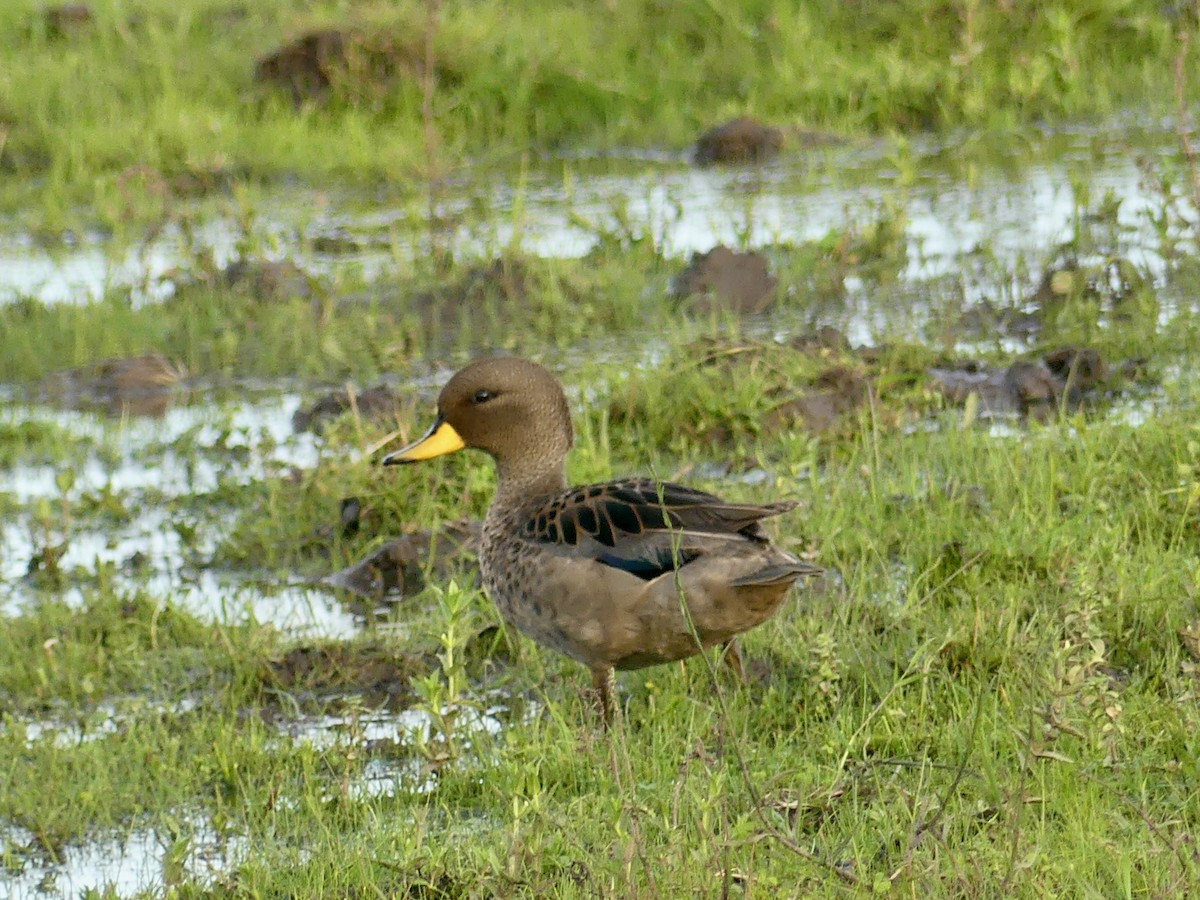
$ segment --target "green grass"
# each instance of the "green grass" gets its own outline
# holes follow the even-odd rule
[[[471,160],[506,158],[533,149],[632,145],[683,148],[705,127],[747,112],[781,124],[856,134],[966,127],[1006,131],[1018,125],[1064,117],[1103,116],[1153,97],[1167,109],[1177,32],[1196,27],[1188,11],[1170,16],[1153,0],[1092,0],[1088,3],[994,4],[921,0],[887,4],[765,1],[726,8],[697,0],[682,3],[508,4],[503,9],[456,1],[443,3],[431,34],[439,77],[432,107],[436,159],[428,159],[418,69],[430,23],[424,3],[231,3],[224,0],[93,2],[95,23],[61,37],[48,30],[38,0],[21,0],[0,11],[0,51],[8,62],[0,79],[0,169],[35,180],[10,179],[7,201],[26,199],[36,189],[40,205],[63,212],[79,201],[93,202],[111,222],[151,210],[190,185],[299,175],[313,182],[423,183],[427,174]],[[284,91],[254,84],[255,60],[305,31],[324,27],[350,29],[368,51],[382,46],[392,53],[392,77],[373,78],[369,65],[334,77],[330,95],[295,108]]]
[[[268,674],[283,649],[271,631],[203,625],[166,602],[97,595],[78,612],[50,603],[8,621],[0,651],[0,703],[9,715],[42,708],[85,719],[100,700],[117,701],[124,725],[89,742],[32,741],[8,718],[0,814],[55,850],[108,827],[169,822],[181,809],[198,810],[226,833],[244,835],[253,849],[218,896],[355,894],[374,884],[381,891],[573,896],[615,892],[712,893],[733,878],[766,895],[781,890],[832,896],[858,888],[974,897],[1003,882],[1015,896],[1173,893],[1200,874],[1188,847],[1200,822],[1196,782],[1200,608],[1196,600],[1200,431],[1182,403],[1135,428],[1102,416],[1070,418],[999,439],[947,412],[936,429],[907,434],[864,419],[818,449],[769,438],[756,443],[776,474],[767,486],[721,488],[744,497],[796,496],[803,506],[776,529],[784,545],[809,550],[840,576],[822,589],[799,591],[781,615],[746,638],[756,677],[750,688],[735,689],[700,659],[623,676],[625,719],[610,739],[597,731],[594,712],[577,694],[584,674],[569,662],[524,642],[517,658],[486,667],[468,650],[472,634],[496,614],[475,590],[423,595],[396,613],[414,632],[393,651],[439,650],[444,664],[412,682],[419,708],[472,707],[482,686],[531,695],[537,703],[494,738],[467,730],[368,747],[352,731],[324,749],[289,737],[259,711],[293,709],[292,693],[311,711],[345,709],[345,696],[278,684]],[[482,459],[403,473],[371,469],[360,473],[405,519],[458,516],[463,481],[488,492]],[[669,472],[681,460],[623,428],[605,432],[584,418],[574,472],[583,479],[638,465]],[[431,790],[401,766],[393,796],[365,798],[348,789],[370,761],[436,759]],[[370,636],[338,651],[348,664],[377,658]],[[334,487],[347,481],[338,467],[314,475]],[[185,711],[162,705],[183,696],[200,701]]]

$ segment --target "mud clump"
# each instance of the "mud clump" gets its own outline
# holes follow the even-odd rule
[[[847,336],[837,328],[830,326],[823,326],[813,331],[794,336],[788,343],[794,349],[809,356],[818,356],[830,354],[838,354],[847,355],[852,352],[852,346]]]
[[[1044,358],[1045,365],[1060,382],[1069,399],[1077,400],[1085,394],[1100,385],[1109,377],[1108,368],[1097,351],[1091,348],[1064,348],[1046,354]]]
[[[51,5],[42,11],[42,20],[46,36],[53,39],[65,39],[81,35],[90,29],[95,23],[94,13],[90,5],[83,3]]]
[[[296,646],[279,657],[266,661],[261,677],[264,684],[271,688],[298,694],[301,701],[353,696],[363,698],[369,705],[403,709],[410,705],[414,696],[411,686],[412,679],[428,672],[432,664],[422,657],[401,654],[393,647],[381,645],[320,644]]]
[[[404,405],[400,396],[381,383],[358,394],[348,387],[325,395],[309,406],[298,409],[293,415],[292,424],[296,433],[310,431],[319,435],[331,422],[347,413],[354,413],[363,419],[378,423],[392,423],[397,420]]]
[[[519,256],[510,256],[471,266],[453,281],[405,297],[408,328],[427,342],[439,342],[460,331],[489,326],[496,315],[511,321],[547,296],[562,296],[573,302],[582,295],[568,279]]]
[[[472,564],[477,554],[481,523],[471,520],[459,520],[434,531],[426,530],[392,540],[359,562],[321,580],[321,584],[349,591],[368,600],[379,601],[389,594],[412,595],[424,588],[429,574],[435,578],[446,578]]]
[[[316,304],[319,281],[294,262],[287,260],[269,260],[239,259],[221,268],[203,265],[199,270],[175,277],[176,290],[170,302],[185,302],[197,291],[224,291],[257,301],[278,303],[293,299],[312,300]]]
[[[245,170],[238,168],[215,166],[189,166],[185,169],[170,176],[168,183],[172,194],[178,198],[198,197],[218,193],[229,193],[240,178],[244,178],[247,174]]]
[[[338,521],[336,524],[330,523],[318,526],[312,531],[311,536],[319,552],[328,557],[329,544],[339,538],[347,540],[356,536],[375,519],[375,509],[370,506],[364,506],[360,498],[353,496],[341,499]]]
[[[107,359],[91,365],[55,373],[41,383],[42,398],[68,408],[97,408],[114,415],[127,414],[158,416],[166,412],[187,375],[185,367],[169,362],[162,354],[155,352],[139,356]]]
[[[723,164],[762,163],[776,156],[783,146],[783,133],[780,129],[763,123],[752,117],[741,117],[724,123],[704,133],[697,139],[693,152],[693,161],[700,166]]]
[[[256,64],[255,79],[260,82],[274,83],[289,90],[295,103],[300,104],[307,98],[324,96],[330,89],[336,69],[345,66],[346,35],[340,31],[329,29],[309,32],[259,59]]]
[[[697,312],[707,314],[717,309],[727,309],[741,315],[761,313],[770,307],[775,300],[778,282],[771,273],[766,258],[757,252],[737,252],[722,244],[703,254],[694,254],[689,264],[677,277],[671,293],[677,299],[696,297],[695,307]]]
[[[453,305],[472,304],[481,300],[490,294],[514,302],[527,300],[534,288],[534,274],[526,261],[519,258],[497,258],[487,263],[469,267],[457,281],[429,296],[437,302],[448,302]]]
[[[333,228],[335,229],[313,235],[310,239],[313,252],[332,256],[359,254],[371,250],[386,251],[392,245],[388,239],[379,235],[366,236],[353,234],[344,228]]]
[[[219,282],[231,290],[247,293],[261,300],[283,300],[296,297],[307,299],[313,295],[313,283],[308,273],[291,261],[269,261],[237,260],[220,271]]]
[[[987,416],[1017,415],[1042,420],[1050,419],[1060,407],[1074,408],[1086,401],[1096,390],[1110,382],[1110,371],[1095,349],[1067,347],[1051,352],[1036,360],[1016,360],[1004,369],[987,368],[974,363],[965,363],[953,368],[934,368],[929,371],[934,387],[952,402],[964,404],[973,393],[978,397],[981,410]]]
[[[275,50],[260,57],[255,65],[255,81],[286,89],[297,107],[308,101],[322,101],[339,91],[354,97],[379,91],[400,78],[421,78],[424,70],[424,51],[420,40],[405,42],[386,32],[328,28],[306,32]],[[440,64],[436,73],[440,81],[454,83],[458,75]]]
[[[776,407],[764,420],[764,425],[771,431],[782,431],[798,425],[813,434],[823,434],[833,430],[845,414],[853,411],[868,401],[872,393],[870,382],[864,376],[845,366],[834,366],[821,373],[808,391]]]

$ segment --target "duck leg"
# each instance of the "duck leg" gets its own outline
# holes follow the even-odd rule
[[[610,667],[600,667],[592,670],[592,676],[593,692],[598,703],[604,726],[607,729],[611,727],[616,706],[617,698],[614,670]]]
[[[723,644],[722,659],[738,683],[744,686],[747,682],[740,645],[736,638],[731,638]]]

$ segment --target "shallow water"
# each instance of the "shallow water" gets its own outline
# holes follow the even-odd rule
[[[507,247],[546,257],[579,257],[593,248],[600,232],[648,236],[668,255],[683,256],[721,244],[757,247],[811,240],[854,224],[873,221],[887,205],[907,216],[908,263],[902,277],[915,280],[954,272],[961,257],[984,245],[1001,261],[1039,260],[1072,235],[1080,202],[1074,186],[1081,171],[1093,201],[1109,194],[1120,202],[1118,224],[1129,233],[1130,259],[1157,277],[1163,262],[1154,251],[1148,214],[1160,209],[1163,198],[1145,184],[1127,136],[1097,129],[1052,135],[1050,159],[1022,167],[1017,176],[983,168],[967,180],[943,163],[961,152],[955,145],[921,139],[901,151],[881,142],[783,157],[759,168],[699,169],[674,161],[577,159],[542,162],[514,184],[512,172],[483,172],[439,189],[439,217],[456,224],[438,238],[464,258],[494,256]],[[52,251],[0,224],[0,303],[26,297],[48,303],[88,303],[112,289],[129,290],[136,302],[150,302],[173,294],[178,273],[187,272],[199,252],[208,252],[218,268],[237,258],[243,211],[205,201],[188,215],[189,228],[169,227],[147,243],[119,249],[102,233],[75,234]],[[429,235],[418,223],[425,206],[382,201],[358,192],[288,190],[269,192],[256,206],[252,235],[264,259],[290,258],[312,274],[331,276],[350,271],[369,282],[427,252]],[[1137,154],[1150,159],[1178,152],[1173,131],[1137,133]],[[329,236],[351,252],[317,252],[312,242]]]
[[[345,637],[358,631],[362,624],[329,593],[302,583],[283,582],[275,572],[254,577],[205,567],[233,511],[224,514],[181,511],[178,503],[232,485],[243,485],[295,469],[316,466],[321,452],[317,440],[311,433],[293,433],[290,417],[302,401],[298,394],[285,392],[254,399],[176,406],[160,418],[121,418],[28,405],[0,406],[0,423],[39,422],[91,440],[93,449],[70,463],[30,462],[0,471],[0,492],[25,507],[26,512],[0,524],[0,614],[16,615],[39,595],[27,576],[31,561],[47,540],[34,511],[40,501],[78,505],[84,496],[112,496],[129,513],[114,523],[109,516],[93,525],[86,516],[66,529],[66,550],[57,563],[62,570],[95,574],[103,566],[115,586],[169,599],[206,619],[236,623],[248,619],[271,623],[297,636]],[[88,592],[88,577],[57,592],[64,600],[82,604]],[[69,467],[69,486],[64,496],[61,477]],[[50,543],[64,536],[52,529]]]
[[[208,885],[217,881],[221,873],[229,871],[247,853],[247,840],[236,835],[219,835],[203,815],[181,815],[174,835],[148,828],[134,828],[125,833],[66,847],[61,860],[48,859],[44,854],[24,853],[19,849],[34,846],[33,836],[19,827],[0,830],[0,846],[6,856],[21,858],[20,869],[11,868],[0,881],[0,896],[8,898],[73,898],[83,896],[88,892],[110,890],[120,897],[163,888],[167,885],[186,880],[199,885]]]
[[[77,897],[85,892],[110,889],[122,897],[185,880],[204,886],[218,882],[239,863],[249,850],[249,839],[236,833],[218,834],[204,814],[183,812],[175,816],[172,831],[139,827],[62,847],[60,859],[53,859],[38,847],[33,835],[20,827],[0,827],[0,859],[6,859],[10,868],[0,878],[0,897]],[[364,710],[360,712],[281,718],[276,722],[281,739],[309,744],[320,750],[385,744],[412,747],[431,739],[434,723],[427,711],[414,708],[398,711]],[[203,702],[190,697],[167,705],[132,697],[128,705],[111,701],[99,704],[83,722],[47,718],[23,718],[0,728],[20,727],[27,743],[50,741],[61,747],[108,737],[151,708],[159,715],[183,715]],[[347,798],[357,800],[431,791],[437,786],[437,772],[418,754],[396,757],[391,755],[369,759],[358,773],[346,779],[329,779],[323,799]],[[474,753],[481,737],[493,738],[501,733],[510,698],[493,690],[478,706],[459,710],[457,740],[462,751]],[[537,706],[528,704],[525,716],[536,715]]]

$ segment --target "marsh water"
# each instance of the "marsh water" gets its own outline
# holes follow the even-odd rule
[[[871,344],[900,335],[927,340],[931,322],[947,313],[945,296],[931,304],[928,284],[947,279],[960,312],[1001,296],[1017,303],[1096,208],[1105,207],[1122,256],[1155,280],[1164,272],[1163,210],[1178,201],[1146,174],[1179,152],[1172,131],[1080,129],[1041,136],[1030,163],[999,147],[992,165],[969,162],[962,141],[868,142],[783,158],[755,168],[697,169],[675,159],[561,157],[502,172],[468,172],[438,187],[433,201],[438,217],[451,224],[437,236],[461,257],[487,260],[514,246],[542,257],[583,257],[606,235],[648,239],[683,266],[689,255],[721,244],[760,249],[805,242],[889,215],[904,222],[905,264],[885,287],[848,277],[843,318],[833,323],[855,344]],[[68,457],[19,459],[0,471],[0,615],[14,617],[50,595],[78,604],[101,582],[179,604],[208,621],[266,623],[298,639],[349,636],[376,625],[345,597],[304,576],[275,568],[214,564],[217,547],[240,512],[229,498],[253,484],[317,466],[331,450],[320,436],[293,428],[293,414],[330,385],[268,382],[218,384],[194,382],[154,416],[64,408],[19,385],[0,386],[0,427],[38,423],[71,445]],[[230,197],[196,201],[187,229],[174,225],[141,242],[85,229],[45,240],[0,222],[0,303],[87,304],[117,294],[140,306],[170,298],[201,256],[221,268],[237,259],[250,238],[266,258],[291,261],[312,276],[366,286],[428,252],[427,197],[399,202],[387,192],[287,189],[266,190],[256,201],[249,235],[243,206]],[[200,879],[236,863],[241,847],[218,837],[202,816],[181,811],[175,835],[138,828],[64,851],[62,859],[27,860],[18,875],[0,876],[0,895],[68,896],[110,885],[120,895],[163,885],[172,866]],[[24,728],[27,740],[81,741],[120,720],[119,710],[103,708],[86,731],[51,720],[6,723],[3,728]],[[281,724],[281,739],[330,741],[346,730],[345,720],[329,717]],[[403,714],[382,713],[353,727],[392,736],[421,726]],[[424,778],[401,767],[377,769],[355,791],[390,790],[396,778]],[[799,321],[794,309],[764,316],[759,327],[786,336]],[[11,847],[30,843],[18,829],[5,828],[0,839]],[[51,545],[62,545],[49,575],[42,557]],[[643,343],[627,352],[637,365],[654,348]],[[1020,334],[1002,338],[1015,353],[1024,349]],[[439,373],[427,372],[419,387],[427,393]],[[1160,315],[1168,319],[1172,302],[1166,296]],[[66,522],[50,509],[75,511]],[[1136,421],[1136,406],[1118,413]]]
[[[760,166],[698,169],[674,159],[571,158],[546,160],[526,171],[470,173],[433,186],[432,210],[441,225],[439,240],[464,258],[489,258],[513,246],[539,257],[581,257],[595,247],[598,233],[621,233],[653,239],[664,254],[682,257],[721,244],[753,247],[813,240],[854,223],[872,221],[882,205],[904,214],[910,259],[903,277],[913,279],[957,272],[964,256],[982,248],[1004,261],[1041,261],[1047,250],[1071,238],[1080,209],[1109,196],[1120,204],[1118,224],[1129,231],[1129,250],[1135,262],[1156,265],[1153,219],[1165,202],[1160,190],[1146,181],[1147,164],[1177,155],[1177,138],[1171,131],[1087,129],[1045,134],[1035,146],[999,147],[978,162],[978,151],[944,139],[914,140],[901,148],[880,140],[785,158]],[[119,247],[110,233],[67,231],[48,241],[0,226],[0,303],[25,298],[47,303],[88,303],[113,290],[131,289],[135,303],[170,296],[177,276],[189,270],[198,254],[209,253],[218,266],[237,259],[244,238],[245,205],[231,200],[198,202],[189,228],[168,227],[150,240]],[[289,258],[313,274],[330,275],[349,269],[370,278],[428,251],[429,198],[421,194],[400,204],[385,191],[312,191],[271,188],[254,201],[253,232],[274,258]]]

